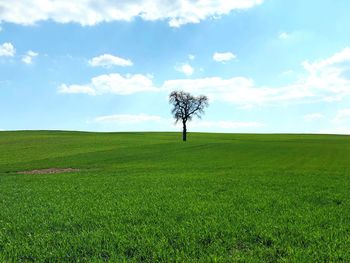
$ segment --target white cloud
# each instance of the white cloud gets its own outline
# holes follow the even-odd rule
[[[222,96],[222,100],[227,100],[237,104],[250,105],[254,105],[274,103],[302,103],[320,101],[332,102],[341,100],[345,97],[350,95],[350,48],[346,48],[331,57],[311,63],[307,61],[303,62],[302,65],[308,74],[294,83],[280,87],[257,87],[252,80],[245,78],[233,78],[226,80],[215,78],[209,79],[207,84],[201,81],[198,87],[202,86],[203,90],[208,91],[209,86],[212,91],[216,85],[214,97]]]
[[[319,71],[326,69],[328,70],[333,69],[338,66],[342,66],[343,63],[349,63],[350,61],[350,48],[346,46],[346,48],[330,57],[326,59],[317,61],[313,63],[311,63],[308,61],[304,61],[302,64],[305,69],[311,73],[316,73]],[[348,66],[349,68],[349,65],[343,65],[344,66]]]
[[[346,48],[327,59],[317,61],[312,63],[305,61],[301,64],[304,68],[309,74],[307,78],[303,80],[302,84],[310,90],[312,90],[325,101],[338,101],[342,99],[346,96],[350,94],[350,48]]]
[[[94,120],[94,122],[101,123],[110,123],[129,124],[133,124],[147,122],[158,122],[163,120],[162,117],[154,115],[140,114],[136,115],[128,114],[116,114],[114,115],[109,115],[97,117]]]
[[[190,23],[198,23],[202,20],[227,14],[234,10],[238,10],[251,8],[262,3],[264,0],[207,0],[203,1],[181,0],[127,0],[119,1],[107,0],[99,1],[77,0],[62,0],[58,1],[52,0],[22,0],[20,1],[0,1],[0,22],[8,22],[25,25],[33,24],[39,21],[50,20],[61,23],[75,22],[84,25],[94,25],[101,22],[120,21],[130,21],[136,17],[140,17],[145,20],[149,21],[162,20],[167,20],[170,26],[175,27]]]
[[[176,70],[183,73],[187,76],[191,76],[194,72],[194,68],[190,65],[188,63],[184,63],[184,64],[179,65],[175,67],[175,71]]]
[[[253,80],[243,77],[236,77],[228,79],[223,79],[219,77],[209,77],[211,78],[191,79],[182,79],[165,81],[162,88],[169,91],[180,89],[196,94],[205,94],[212,100],[224,101],[233,103],[244,107],[253,106],[271,103],[276,103],[302,99],[306,97],[310,97],[313,95],[308,91],[296,86],[278,88],[258,87],[255,84]]]
[[[232,60],[236,58],[236,55],[232,54],[234,53],[228,52],[222,52],[224,53],[215,52],[213,55],[213,60],[217,62],[226,62]]]
[[[153,85],[152,77],[139,74],[122,76],[122,75],[116,73],[110,74],[102,75],[92,78],[90,83],[85,85],[69,85],[63,84],[57,89],[61,93],[84,93],[90,95],[99,95],[112,93],[113,94],[123,95],[127,95],[140,92],[155,92],[159,90]]]
[[[113,66],[113,65],[126,67],[127,66],[132,66],[133,64],[133,62],[131,60],[122,58],[108,54],[103,54],[103,55],[96,57],[92,58],[88,63],[92,66],[96,67],[99,66],[108,67]]]
[[[34,57],[38,56],[38,53],[37,53],[33,51],[29,50],[26,54],[27,55],[23,56],[22,61],[23,63],[28,64],[32,64],[33,60]]]
[[[16,51],[14,47],[11,43],[7,42],[6,42],[1,45],[0,46],[0,56],[14,57],[12,56],[14,56]]]
[[[279,87],[275,87],[257,86],[252,79],[244,77],[236,77],[225,79],[218,77],[211,77],[199,79],[187,79],[169,80],[164,82],[163,88],[168,90],[181,89],[198,94],[206,94],[212,99],[230,102],[243,107],[249,107],[268,104],[289,103],[305,103],[321,101],[330,102],[339,101],[350,94],[350,48],[346,48],[327,59],[321,60],[311,63],[307,61],[301,63],[307,74],[295,82],[285,86]]]
[[[244,108],[263,105],[294,103],[327,102],[332,102],[341,100],[350,94],[350,48],[347,48],[342,51],[329,58],[311,63],[309,62],[303,62],[302,64],[307,74],[299,79],[295,82],[285,86],[279,87],[274,87],[260,86],[256,85],[252,79],[244,77],[234,77],[226,79],[219,77],[210,77],[195,79],[179,79],[167,80],[157,88],[154,84],[151,77],[139,74],[135,75],[128,75],[124,77],[118,74],[103,75],[93,78],[90,84],[84,85],[61,86],[60,91],[64,93],[86,93],[92,95],[111,93],[118,94],[130,94],[138,92],[168,92],[181,89],[196,94],[204,94],[209,96],[210,100],[224,101],[229,102]],[[191,69],[187,71],[182,69],[188,75],[192,74]]]
[[[291,36],[289,33],[285,32],[281,32],[278,37],[280,38],[278,39],[285,40],[286,40],[290,38]]]

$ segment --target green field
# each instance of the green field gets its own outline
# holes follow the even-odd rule
[[[123,261],[256,262],[350,262],[350,137],[323,135],[254,135],[189,133],[188,142],[182,143],[180,133],[98,133],[27,131],[23,132],[0,132],[0,262],[60,262],[65,261],[82,262]],[[80,168],[79,172],[52,174],[17,174],[21,171],[54,167],[59,168]]]

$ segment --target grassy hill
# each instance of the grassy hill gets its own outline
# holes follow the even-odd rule
[[[149,261],[219,261],[264,262],[287,261],[303,262],[350,261],[350,137],[323,135],[254,135],[232,134],[189,134],[189,142],[183,143],[179,133],[94,133],[39,131],[0,132],[0,261]],[[16,172],[45,168],[79,168],[77,172],[53,174],[20,174]]]

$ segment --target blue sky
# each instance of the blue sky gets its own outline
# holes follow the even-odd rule
[[[189,131],[223,132],[292,133],[350,133],[350,15],[350,1],[344,0],[232,0],[174,1],[148,0],[100,1],[0,0],[0,130],[47,129],[100,131],[172,131],[181,130],[172,119],[167,97],[170,92],[176,89],[209,96],[210,105],[202,119],[189,124]]]

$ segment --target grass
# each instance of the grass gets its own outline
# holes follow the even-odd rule
[[[182,144],[180,133],[100,133],[25,131],[21,132],[0,132],[0,262],[72,262],[133,261],[246,262],[350,262],[350,137],[323,135],[253,135],[231,134],[190,134],[187,142]],[[81,168],[79,172],[59,174],[17,174],[17,171],[51,168]]]

